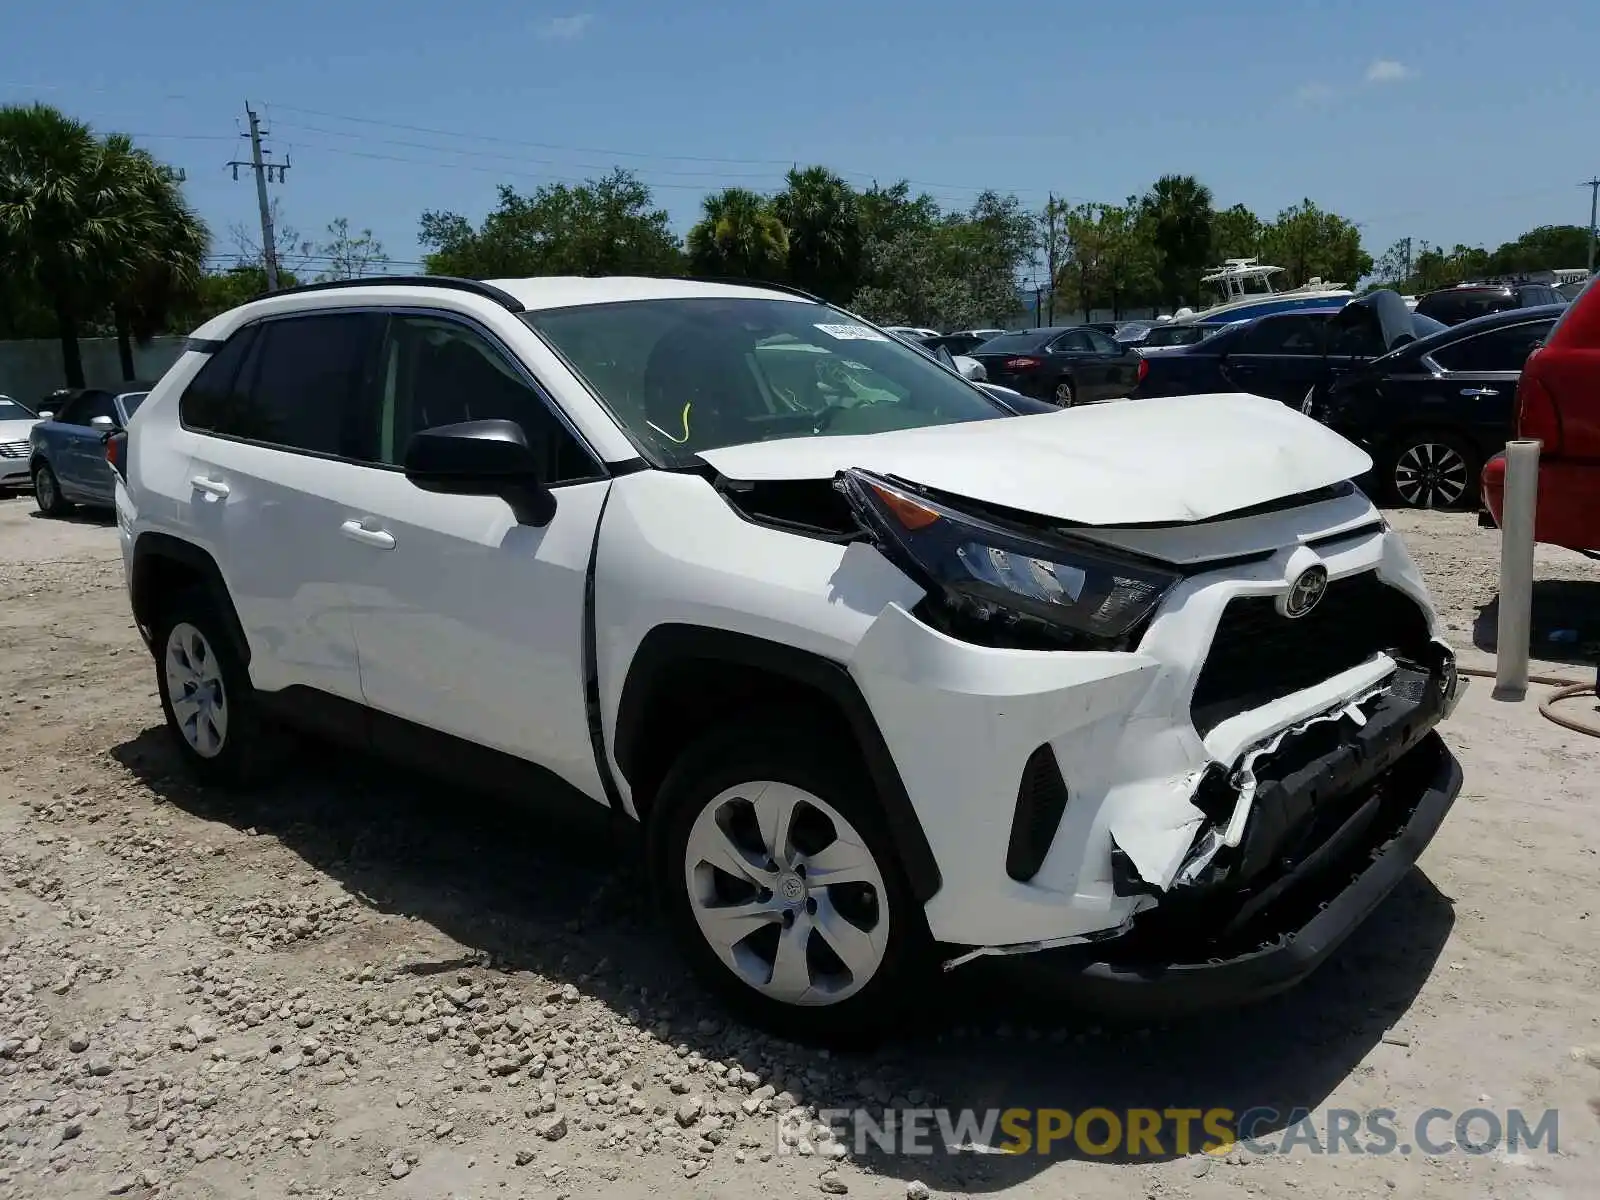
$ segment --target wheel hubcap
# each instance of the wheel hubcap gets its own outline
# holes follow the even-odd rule
[[[174,627],[168,637],[164,665],[170,706],[178,727],[187,744],[202,757],[212,758],[221,752],[226,738],[228,715],[225,692],[219,665],[205,636],[192,624],[180,623]]]
[[[1063,407],[1070,407],[1073,403],[1073,392],[1070,384],[1065,383],[1061,383],[1056,386],[1055,395],[1056,402]]]
[[[1450,446],[1436,443],[1420,443],[1407,449],[1398,459],[1394,473],[1395,491],[1408,505],[1425,508],[1450,506],[1458,502],[1468,487],[1468,469],[1463,457]]]
[[[743,784],[720,793],[701,811],[690,831],[685,858],[685,882],[697,926],[718,957],[749,986],[781,1003],[814,1006],[837,1003],[863,988],[881,966],[888,942],[890,916],[882,874],[860,834],[829,804],[811,793],[788,784],[768,781]]]

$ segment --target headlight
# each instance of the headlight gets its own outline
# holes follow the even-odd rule
[[[933,598],[962,615],[997,626],[1029,624],[1048,629],[1071,647],[1114,649],[1152,614],[1179,578],[1178,574],[1101,549],[964,514],[902,485],[857,469],[843,473],[839,485],[861,520],[892,560],[926,587]]]

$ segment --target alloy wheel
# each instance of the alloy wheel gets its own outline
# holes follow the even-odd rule
[[[170,706],[179,729],[187,744],[202,758],[213,758],[222,752],[227,733],[228,709],[220,665],[204,634],[191,623],[179,623],[169,632],[164,659],[164,668]]]
[[[35,479],[35,490],[37,503],[40,510],[47,512],[55,507],[57,500],[55,482],[51,471],[47,468],[41,468],[37,473]]]
[[[1460,452],[1449,445],[1437,442],[1421,442],[1407,448],[1397,459],[1393,472],[1393,480],[1396,493],[1409,506],[1420,508],[1450,507],[1458,503],[1466,492],[1469,479],[1468,465]]]
[[[859,832],[830,804],[804,789],[774,781],[754,781],[724,790],[701,810],[689,832],[684,860],[685,883],[695,921],[707,944],[735,975],[764,996],[786,1005],[819,1006],[838,1003],[864,988],[882,965],[889,941],[888,895],[881,870]]]
[[[1075,399],[1072,386],[1069,382],[1063,381],[1057,384],[1054,393],[1055,403],[1064,408],[1072,407]]]

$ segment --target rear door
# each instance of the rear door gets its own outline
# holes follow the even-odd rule
[[[1132,391],[1139,381],[1139,366],[1143,357],[1133,348],[1119,343],[1112,337],[1097,330],[1085,330],[1097,359],[1105,365],[1103,393],[1101,399],[1117,399],[1125,397]]]
[[[1242,331],[1222,363],[1222,375],[1237,390],[1278,400],[1283,403],[1299,406],[1310,388],[1317,382],[1324,368],[1323,359],[1326,313],[1285,313],[1261,318]]]
[[[269,692],[299,685],[354,702],[362,698],[347,586],[354,547],[340,532],[349,505],[359,502],[364,462],[372,450],[361,401],[383,326],[382,314],[356,310],[331,310],[264,319],[235,333],[189,384],[180,402],[180,423],[189,434],[185,526],[218,563],[251,648],[250,673],[256,688]]]

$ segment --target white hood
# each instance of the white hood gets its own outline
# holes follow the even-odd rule
[[[823,436],[769,441],[702,451],[699,456],[728,479],[748,481],[830,478],[844,469],[863,468],[956,495],[1077,524],[1114,526],[1203,520],[1358,477],[1372,468],[1368,454],[1330,430],[1275,400],[1234,393],[1149,399],[862,436]]]
[[[20,420],[6,420],[0,421],[0,443],[28,440],[31,429],[38,422],[34,419],[24,419]]]

